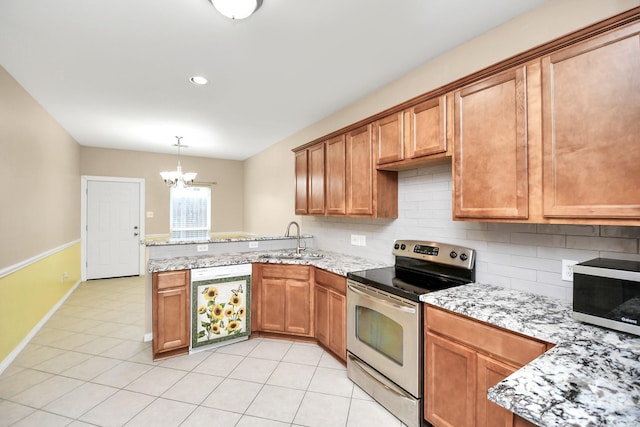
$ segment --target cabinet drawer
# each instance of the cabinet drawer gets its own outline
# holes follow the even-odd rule
[[[283,265],[277,265],[263,264],[261,268],[262,277],[267,277],[281,279],[290,279],[306,281],[310,280],[310,268],[307,266]]]
[[[156,273],[156,282],[158,290],[177,287],[184,286],[189,283],[189,270],[180,270],[176,271],[172,271],[162,272]]]
[[[465,317],[430,306],[426,306],[426,325],[429,330],[439,333],[491,355],[518,366],[523,366],[546,351],[546,343],[527,338]]]
[[[317,268],[315,271],[315,280],[316,284],[332,290],[342,295],[346,295],[346,278],[342,276]]]

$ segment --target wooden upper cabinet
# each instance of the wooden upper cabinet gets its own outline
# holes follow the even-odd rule
[[[396,218],[398,214],[397,198],[398,192],[398,173],[394,171],[376,170],[374,155],[376,149],[372,136],[372,125],[368,124],[345,134],[346,152],[346,207],[347,215],[387,218]]]
[[[326,213],[329,215],[344,215],[346,212],[346,156],[345,135],[340,135],[325,142],[326,166],[325,170],[326,174]]]
[[[528,215],[527,123],[527,89],[526,66],[520,66],[483,80],[454,92],[455,105],[454,142],[454,218],[509,218],[526,219]]]
[[[405,159],[405,147],[404,143],[405,139],[404,126],[404,113],[400,112],[378,120],[374,124],[374,135],[377,147],[377,164],[382,164],[399,161]]]
[[[447,97],[444,95],[421,103],[407,110],[405,114],[409,127],[407,148],[408,152],[407,157],[412,159],[447,152]]]
[[[302,150],[295,152],[295,212],[297,215],[308,214],[308,209],[308,154],[307,150]]]
[[[308,186],[309,191],[308,198],[308,214],[324,214],[325,208],[325,188],[324,184],[325,180],[325,159],[324,144],[320,143],[313,146],[308,149],[308,177],[309,181]]]
[[[448,147],[448,140],[453,127],[453,102],[446,94],[419,103],[401,112],[392,114],[373,123],[374,144],[377,148],[376,162],[380,169],[399,170],[419,167],[430,164],[430,160],[441,159],[446,159],[449,154]]]
[[[544,216],[551,217],[640,219],[640,23],[636,22],[569,47],[542,58],[543,106],[543,172]]]
[[[346,134],[346,150],[347,196],[347,214],[358,215],[373,215],[373,200],[374,196],[373,179],[373,175],[374,169],[371,125],[366,125]]]

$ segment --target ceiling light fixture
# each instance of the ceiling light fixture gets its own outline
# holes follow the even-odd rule
[[[215,9],[223,15],[231,19],[236,20],[244,19],[250,16],[262,6],[262,0],[210,0]]]
[[[173,145],[178,147],[178,162],[176,171],[169,171],[159,172],[166,185],[173,187],[182,188],[188,187],[191,183],[192,184],[197,174],[193,172],[185,173],[183,175],[180,160],[180,149],[189,147],[181,144],[182,137],[176,136],[178,142]]]
[[[208,79],[202,76],[193,76],[189,79],[193,84],[198,85],[204,85],[208,84]]]

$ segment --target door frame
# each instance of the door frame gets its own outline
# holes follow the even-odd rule
[[[89,181],[113,182],[136,183],[140,185],[139,204],[140,208],[139,229],[139,238],[140,242],[139,249],[139,276],[145,276],[146,252],[146,247],[143,243],[146,235],[145,232],[145,178],[130,178],[116,177],[96,176],[82,175],[81,178],[81,280],[86,282],[87,278],[87,205],[88,185]]]

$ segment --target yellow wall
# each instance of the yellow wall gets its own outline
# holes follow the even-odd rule
[[[245,231],[265,234],[281,232],[287,222],[296,218],[294,214],[294,154],[289,150],[392,107],[416,96],[430,91],[503,60],[549,41],[640,5],[639,0],[550,0],[542,5],[416,68],[403,77],[368,95],[339,111],[272,146],[245,161]]]
[[[80,243],[78,242],[0,279],[0,361],[6,358],[41,320],[80,279]],[[69,275],[63,282],[61,277],[65,272]]]

